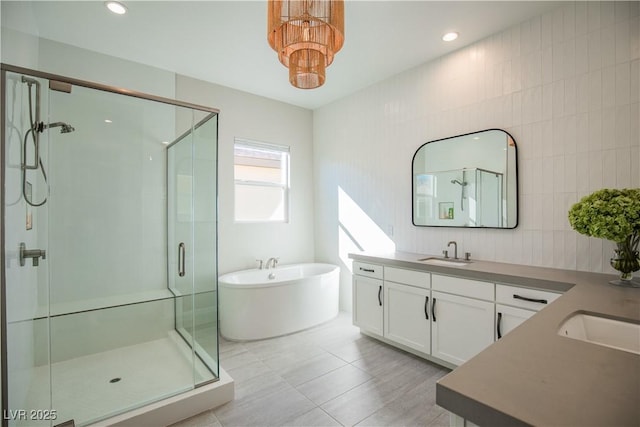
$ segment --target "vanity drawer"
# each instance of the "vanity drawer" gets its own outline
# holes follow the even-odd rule
[[[493,301],[494,299],[494,284],[492,283],[456,277],[432,274],[432,289],[438,291],[466,296],[468,297]]]
[[[358,261],[353,261],[353,274],[379,279],[383,279],[383,266],[374,264],[366,263]]]
[[[513,306],[518,307],[535,310],[539,310],[556,299],[561,296],[561,294],[540,290],[500,284],[496,284],[496,302]]]
[[[384,280],[402,284],[406,284],[427,289],[430,288],[430,273],[419,271],[403,269],[391,267],[384,267]]]

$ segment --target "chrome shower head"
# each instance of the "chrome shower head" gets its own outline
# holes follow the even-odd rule
[[[61,129],[61,133],[69,133],[75,131],[75,128],[68,124],[63,124]]]
[[[72,132],[76,129],[75,128],[68,124],[63,122],[54,122],[56,123],[52,123],[44,125],[43,124],[41,131],[48,128],[61,127],[60,133],[68,133]]]
[[[467,184],[467,182],[462,182],[456,179],[450,181],[452,182],[450,183],[454,184],[458,184],[462,186],[466,186]]]

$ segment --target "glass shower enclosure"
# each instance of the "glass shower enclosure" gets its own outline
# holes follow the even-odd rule
[[[218,380],[217,263],[217,110],[25,69],[2,65],[2,323],[2,426],[55,426],[73,420],[76,426],[90,424],[196,388]]]

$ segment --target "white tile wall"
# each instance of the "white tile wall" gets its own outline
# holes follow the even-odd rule
[[[583,196],[603,187],[640,187],[639,165],[640,15],[638,2],[579,2],[562,7],[384,81],[314,112],[314,150],[316,198],[316,258],[338,262],[337,187],[341,188],[389,235],[400,250],[423,253],[439,253],[450,239],[457,240],[463,251],[471,251],[473,258],[569,269],[610,272],[611,243],[579,235],[568,225],[567,210]],[[417,147],[428,141],[492,127],[504,128],[514,136],[519,147],[520,193],[520,226],[514,230],[472,230],[421,228],[411,225],[411,159]],[[347,310],[350,305],[348,275],[343,275],[342,306]]]

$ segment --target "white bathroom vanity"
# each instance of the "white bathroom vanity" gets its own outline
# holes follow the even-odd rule
[[[437,383],[436,402],[451,412],[451,425],[640,425],[640,408],[637,404],[640,380],[640,355],[563,335],[560,330],[565,321],[578,313],[587,313],[633,325],[640,324],[640,290],[609,285],[610,275],[478,261],[463,263],[436,264],[424,262],[425,255],[396,252],[388,254],[353,253],[353,322],[365,334],[454,370]]]

